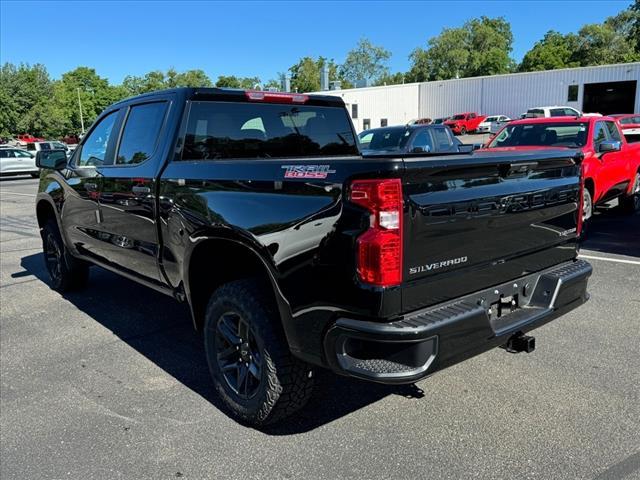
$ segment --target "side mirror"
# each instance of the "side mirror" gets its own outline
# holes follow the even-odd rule
[[[598,147],[598,151],[599,153],[603,153],[619,151],[621,150],[621,141],[611,140],[606,140],[602,142],[601,142]]]
[[[36,166],[40,168],[56,170],[62,170],[67,167],[67,156],[65,150],[59,149],[54,150],[50,150],[38,151],[36,155]]]

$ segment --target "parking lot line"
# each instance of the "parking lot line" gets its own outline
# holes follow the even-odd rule
[[[6,194],[23,196],[36,197],[36,195],[34,194],[30,194],[14,192],[2,190],[0,190],[0,194]]]
[[[628,260],[612,258],[608,257],[604,257],[588,255],[584,255],[580,254],[579,257],[582,258],[593,260],[598,260],[614,262],[621,263],[636,265],[640,265],[640,261]]]

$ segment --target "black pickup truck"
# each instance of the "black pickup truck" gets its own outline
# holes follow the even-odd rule
[[[586,302],[590,264],[576,258],[581,223],[581,155],[569,150],[534,150],[518,154],[479,151],[446,155],[413,154],[363,156],[342,100],[336,97],[217,89],[175,89],[135,97],[110,106],[98,118],[68,161],[63,151],[38,152],[37,162],[42,171],[36,209],[51,286],[62,293],[87,282],[90,264],[106,268],[189,304],[195,328],[202,331],[209,367],[218,392],[236,418],[256,426],[279,420],[302,407],[310,396],[316,365],[337,373],[383,383],[411,383],[499,345],[515,352],[533,350],[535,340],[525,334]]]

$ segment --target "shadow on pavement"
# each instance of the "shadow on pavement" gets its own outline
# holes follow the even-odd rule
[[[65,298],[177,380],[204,398],[226,414],[226,409],[217,396],[208,372],[201,335],[194,330],[188,308],[172,299],[113,273],[94,266],[88,287],[81,292],[66,294]],[[317,371],[315,394],[302,412],[279,424],[263,429],[265,433],[272,435],[289,435],[309,431],[340,418],[392,394],[401,395],[408,398],[420,398],[425,395],[416,385],[394,386],[380,385],[339,376],[326,371]],[[48,278],[41,252],[21,258],[21,265],[25,271],[12,274],[13,279],[31,274],[47,284]]]
[[[613,254],[640,257],[640,213],[631,216],[623,213],[619,207],[598,209],[590,221],[586,238],[582,244],[582,248],[593,251]]]

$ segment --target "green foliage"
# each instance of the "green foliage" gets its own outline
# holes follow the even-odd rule
[[[352,88],[351,82],[340,75],[339,67],[335,62],[324,57],[319,57],[315,60],[310,57],[304,57],[296,64],[289,68],[291,75],[291,90],[299,92],[311,92],[320,90],[320,74],[326,63],[329,69],[329,82],[338,80],[342,82],[342,88]]]
[[[581,66],[575,57],[575,53],[578,48],[578,36],[571,33],[566,35],[553,31],[549,31],[545,35],[542,40],[538,41],[524,56],[519,68],[520,71],[535,71],[574,67]]]
[[[219,76],[216,82],[215,86],[218,87],[230,88],[247,89],[253,89],[260,84],[260,79],[257,77],[247,77],[225,76]]]
[[[503,17],[489,18],[484,16],[478,19],[469,20],[460,28],[443,29],[440,35],[428,40],[426,49],[418,48],[414,50],[410,56],[411,68],[407,75],[407,81],[415,82],[507,73],[513,70],[514,63],[510,56],[513,40],[510,24]]]
[[[519,71],[529,71],[620,63],[626,63],[640,60],[640,1],[636,0],[632,6],[616,15],[608,18],[601,24],[591,24],[585,25],[575,34],[571,33],[564,35],[556,32],[550,31],[526,53],[519,67]]]
[[[354,49],[349,51],[345,60],[340,69],[341,77],[351,83],[366,79],[377,83],[381,78],[389,73],[387,62],[391,56],[390,52],[382,47],[374,45],[367,38],[361,38]]]
[[[376,86],[401,84],[405,83],[406,78],[406,74],[402,72],[397,72],[392,74],[390,73],[385,74],[376,81],[374,85]]]
[[[159,70],[150,72],[142,77],[132,76],[125,77],[122,86],[126,91],[128,96],[132,96],[150,92],[169,88],[188,87],[212,87],[213,83],[203,70],[198,69],[194,70],[189,70],[182,73],[178,72],[172,67],[166,73]]]

